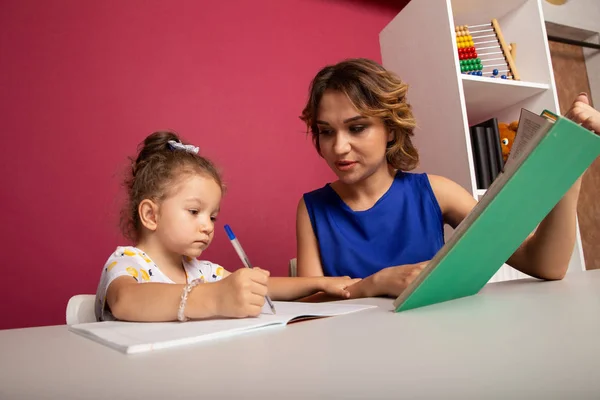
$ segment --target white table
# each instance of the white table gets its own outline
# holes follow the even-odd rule
[[[255,399],[293,398],[352,399],[406,398],[415,399],[600,399],[600,271],[569,273],[564,281],[544,282],[529,280],[490,284],[478,295],[397,314],[392,312],[392,300],[366,299],[355,301],[376,304],[381,307],[349,315],[309,321],[182,348],[128,356],[67,331],[66,326],[59,326],[0,331],[0,399],[218,399],[250,398]]]

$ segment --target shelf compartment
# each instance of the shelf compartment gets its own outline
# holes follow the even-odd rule
[[[548,84],[501,79],[462,74],[461,76],[468,119],[470,125],[476,124],[495,116],[498,112],[516,104],[522,103],[526,99],[551,89]]]

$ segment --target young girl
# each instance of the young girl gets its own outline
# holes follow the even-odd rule
[[[456,228],[475,206],[476,200],[461,186],[441,176],[411,173],[418,163],[418,153],[411,141],[416,123],[406,98],[407,84],[375,62],[364,59],[350,59],[322,69],[312,81],[308,100],[301,117],[311,133],[317,150],[337,176],[339,180],[302,196],[297,209],[297,275],[307,277],[347,275],[364,279],[348,288],[352,297],[377,296],[397,296],[420,272],[444,244],[444,223]],[[561,279],[565,275],[574,245],[576,230],[576,209],[580,186],[579,179],[537,228],[511,256],[507,263],[525,274],[542,279]],[[580,105],[572,114],[587,112],[588,126],[590,110]]]
[[[126,183],[129,201],[124,211],[124,233],[135,243],[135,247],[129,246],[117,247],[104,266],[97,291],[96,318],[100,321],[115,319],[133,321],[164,321],[196,319],[218,316],[227,317],[246,317],[260,314],[267,294],[276,300],[293,300],[321,291],[342,298],[349,296],[346,287],[357,281],[349,278],[269,278],[269,272],[258,268],[241,268],[232,273],[217,264],[196,260],[210,244],[214,235],[214,225],[219,211],[223,188],[221,177],[212,163],[198,154],[198,147],[182,144],[176,134],[169,132],[156,132],[146,138],[132,166],[131,174]]]

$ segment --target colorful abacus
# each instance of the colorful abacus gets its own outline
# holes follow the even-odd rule
[[[461,73],[466,73],[472,75],[477,75],[482,76],[482,72],[483,66],[481,61],[478,57],[476,49],[475,50],[473,39],[466,25],[456,27],[456,37]]]
[[[497,20],[493,19],[490,24],[474,25],[470,26],[466,25],[456,26],[455,29],[461,73],[486,77],[495,78],[519,80],[514,61],[514,52],[516,48],[514,44],[512,49],[505,43]]]

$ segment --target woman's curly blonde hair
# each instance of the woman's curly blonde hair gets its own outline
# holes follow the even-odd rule
[[[387,161],[393,168],[403,171],[413,170],[418,165],[419,155],[411,140],[416,124],[410,104],[406,100],[408,85],[403,82],[394,74],[372,60],[361,58],[345,60],[334,65],[327,66],[320,71],[311,82],[309,92],[309,98],[300,118],[305,122],[320,155],[319,130],[316,123],[319,104],[324,93],[328,90],[336,91],[345,94],[360,113],[365,116],[380,118],[389,131],[394,133],[394,139],[388,143],[386,154]]]

